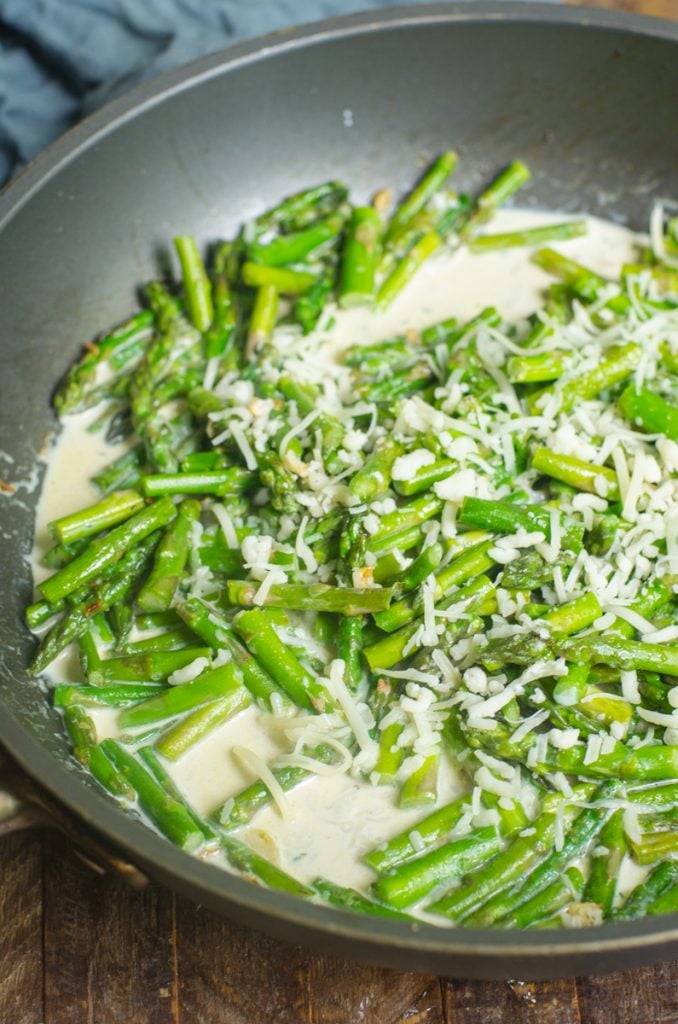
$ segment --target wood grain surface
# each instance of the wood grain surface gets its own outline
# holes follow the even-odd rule
[[[678,19],[678,0],[569,0],[573,6],[590,6],[613,10],[618,10],[637,13],[670,19]]]
[[[0,844],[0,1024],[632,1024],[678,1024],[678,992],[674,963],[603,976],[542,982],[476,982],[399,973],[314,954],[228,922],[156,886],[140,894],[114,878],[97,876],[76,858],[67,840],[57,833],[12,836]]]
[[[674,963],[603,976],[534,983],[527,981],[482,983],[392,972],[310,953],[232,924],[158,887],[136,893],[115,878],[97,876],[77,859],[67,840],[53,832],[12,836],[0,841],[0,1024],[632,1024],[678,1024],[678,985]],[[678,0],[599,0],[598,6],[678,18]]]

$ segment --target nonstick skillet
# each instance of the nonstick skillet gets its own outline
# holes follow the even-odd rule
[[[549,977],[617,968],[669,957],[678,951],[678,920],[675,916],[580,931],[525,933],[443,929],[351,915],[256,887],[182,853],[116,806],[71,759],[57,715],[48,705],[41,687],[24,672],[32,644],[21,614],[32,593],[27,555],[42,472],[39,455],[55,422],[50,406],[51,390],[87,338],[122,319],[135,304],[137,284],[159,273],[167,237],[190,231],[201,241],[227,235],[244,219],[302,185],[340,176],[360,198],[386,182],[405,188],[413,167],[451,145],[462,153],[459,185],[472,191],[514,156],[528,162],[534,178],[524,200],[531,205],[590,212],[642,228],[651,195],[678,196],[678,24],[615,14],[532,4],[482,3],[392,10],[353,16],[260,39],[193,63],[117,100],[57,141],[0,196],[0,449],[0,478],[17,489],[0,495],[1,573],[0,740],[35,783],[84,831],[92,832],[148,875],[223,914],[291,941],[398,968],[472,977]]]

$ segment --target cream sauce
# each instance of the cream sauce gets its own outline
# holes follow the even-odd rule
[[[274,805],[262,810],[240,834],[251,846],[305,883],[321,874],[337,883],[359,888],[368,886],[375,876],[361,863],[361,855],[424,818],[433,808],[404,811],[397,807],[394,788],[373,785],[346,774],[309,780],[288,795],[290,814],[285,820]],[[553,280],[530,262],[530,250],[522,248],[474,255],[463,249],[431,259],[384,314],[359,309],[334,312],[332,326],[318,332],[319,358],[325,361],[356,342],[369,343],[452,316],[463,322],[493,304],[505,319],[513,321],[526,317],[543,304],[543,291]],[[167,768],[198,814],[209,813],[254,779],[230,752],[233,744],[248,746],[267,762],[288,746],[271,726],[273,719],[250,706]],[[99,414],[95,411],[67,418],[49,456],[36,522],[33,567],[36,583],[47,574],[38,561],[49,545],[48,521],[93,503],[100,496],[89,478],[121,453],[105,444],[101,434],[85,430]],[[610,278],[617,277],[622,264],[633,259],[639,237],[617,225],[590,218],[588,235],[553,246]],[[531,210],[501,211],[492,222],[491,232],[509,231],[570,218]],[[439,805],[445,804],[462,790],[460,776],[447,762],[440,773]],[[50,677],[53,682],[81,678],[77,657],[67,652],[51,666]],[[117,711],[94,711],[99,737],[118,735]]]

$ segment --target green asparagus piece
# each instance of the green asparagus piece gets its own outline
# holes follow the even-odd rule
[[[59,707],[67,707],[72,705],[124,707],[142,702],[156,695],[165,689],[157,684],[123,684],[107,687],[100,687],[85,685],[77,685],[59,684],[54,689],[54,706]]]
[[[584,887],[584,877],[581,871],[575,867],[570,867],[565,870],[562,878],[557,878],[541,891],[498,921],[499,926],[505,928],[528,928],[550,917],[559,910],[573,901],[579,901]]]
[[[146,612],[161,612],[169,609],[188,558],[191,544],[193,523],[197,521],[200,514],[199,502],[187,500],[179,504],[177,516],[167,529],[155,552],[153,566],[150,574],[137,596],[137,603]]]
[[[226,721],[232,718],[250,704],[250,697],[236,678],[223,697],[200,705],[175,724],[171,726],[156,740],[155,747],[165,757],[171,760],[176,760],[192,746]]]
[[[390,668],[404,657],[406,649],[418,649],[420,644],[414,644],[414,635],[420,627],[420,621],[409,622],[382,638],[367,646],[364,650],[365,657],[372,671]],[[476,612],[493,596],[495,589],[491,579],[480,573],[468,584],[455,591],[437,605],[439,611],[454,605],[461,617]],[[403,609],[399,614],[400,619],[406,615],[413,617],[421,611],[416,602],[407,606],[403,601]]]
[[[52,628],[42,641],[28,669],[34,675],[40,674],[69,643],[81,636],[87,631],[94,616],[124,602],[137,582],[139,575],[144,571],[159,537],[152,535],[124,555],[115,566],[116,571],[81,597]]]
[[[439,753],[434,753],[425,758],[422,764],[410,774],[403,784],[400,796],[400,806],[404,808],[421,807],[435,803],[437,799],[438,770],[440,757]]]
[[[559,406],[561,410],[570,410],[578,401],[594,398],[602,391],[628,378],[637,366],[642,350],[637,344],[629,344],[608,349],[600,359],[596,368],[580,376],[569,379],[564,384],[560,397]],[[531,411],[536,411],[544,408],[548,400],[554,393],[550,386],[530,396],[528,403]]]
[[[458,464],[453,460],[445,458],[440,458],[416,470],[409,479],[392,481],[392,486],[397,493],[407,497],[427,491],[436,483],[448,477],[458,468]]]
[[[226,469],[144,475],[141,481],[142,490],[147,497],[156,497],[175,494],[192,494],[226,496],[238,495],[249,488],[254,481],[252,474],[238,467],[231,467]]]
[[[538,472],[562,481],[571,486],[613,500],[619,497],[616,474],[606,467],[584,461],[575,457],[555,453],[541,446],[533,453],[532,466]]]
[[[41,600],[31,605],[26,609],[25,616],[25,620],[27,625],[31,630],[35,630],[64,609],[63,601],[53,607],[49,602]]]
[[[348,191],[344,185],[336,181],[329,181],[302,190],[287,197],[280,203],[258,216],[255,223],[259,231],[277,227],[284,231],[297,231],[338,208],[347,197]]]
[[[547,541],[552,540],[552,521],[551,510],[546,506],[526,507],[510,503],[470,497],[464,500],[458,515],[458,522],[463,525],[476,527],[500,533],[513,533],[523,529],[526,533],[543,532]],[[560,527],[562,547],[577,551],[581,548],[583,529],[578,523],[557,513],[557,517]]]
[[[469,806],[468,796],[464,795],[428,815],[413,828],[397,835],[382,847],[377,847],[364,856],[365,862],[377,872],[381,873],[405,861],[415,858],[420,851],[429,849],[445,838],[460,819]],[[416,846],[412,842],[413,833],[416,833]]]
[[[268,591],[261,605],[297,610],[313,610],[319,612],[330,612],[348,616],[352,616],[383,611],[389,606],[392,595],[392,589],[383,587],[373,588],[335,587],[319,583],[311,584],[274,584]],[[259,604],[257,593],[259,586],[255,581],[227,580],[226,584],[229,602],[233,605],[248,607]]]
[[[104,569],[116,562],[133,546],[156,530],[168,524],[176,514],[175,507],[169,498],[162,498],[136,514],[101,538],[92,541],[81,555],[46,580],[39,584],[39,588],[44,597],[53,604],[94,578]]]
[[[555,807],[547,807],[526,831],[524,836],[518,835],[508,847],[491,859],[447,895],[432,905],[428,909],[456,921],[464,920],[471,914],[477,912],[492,896],[524,878],[552,849],[556,820]],[[563,822],[565,827],[573,815],[571,809],[566,807]],[[561,797],[556,803],[565,803]]]
[[[678,908],[678,884],[673,884],[664,889],[655,899],[646,906],[645,913],[649,916],[653,916],[670,913],[675,913]]]
[[[53,400],[55,408],[60,416],[83,407],[95,387],[96,372],[99,365],[109,359],[118,350],[124,350],[140,342],[144,345],[149,339],[151,334],[152,318],[150,311],[143,310],[99,341],[87,347],[83,356],[70,370],[56,392]]]
[[[423,209],[452,173],[457,163],[458,157],[452,150],[441,154],[428,169],[420,181],[404,200],[398,205],[391,218],[385,233],[385,243],[389,243],[400,230],[407,224]]]
[[[366,897],[354,889],[346,888],[322,878],[316,878],[312,884],[312,888],[324,902],[338,908],[369,915],[397,920],[412,921],[411,917]]]
[[[199,331],[203,332],[207,330],[211,324],[214,316],[211,284],[198,250],[195,240],[189,236],[179,236],[174,239],[175,246],[181,265],[187,309],[192,323]]]
[[[343,229],[344,219],[341,214],[335,213],[297,232],[277,236],[271,241],[264,244],[257,242],[251,243],[247,248],[248,255],[251,260],[268,266],[279,267],[302,262],[321,247],[336,240]]]
[[[320,712],[331,709],[332,703],[325,689],[301,664],[294,654],[278,637],[270,621],[263,610],[253,608],[248,611],[240,612],[233,621],[233,627],[254,656],[295,703],[311,711]]]
[[[621,865],[627,846],[623,822],[623,810],[619,809],[612,814],[601,830],[599,837],[599,846],[593,849],[589,875],[583,893],[583,901],[597,903],[601,908],[605,917],[609,916],[613,905]]]
[[[136,491],[120,491],[111,494],[98,503],[83,510],[53,521],[49,525],[50,532],[58,544],[71,544],[124,521],[144,507],[144,500]]]
[[[415,589],[437,569],[440,564],[444,554],[443,544],[435,543],[423,548],[423,549],[407,568],[403,570],[397,583],[397,591],[406,593]]]
[[[593,593],[589,592],[577,599],[555,608],[543,616],[543,621],[549,625],[553,631],[562,634],[569,635],[585,628],[590,625],[603,614],[599,601]]]
[[[148,654],[132,655],[102,660],[97,669],[90,674],[90,682],[95,685],[101,685],[112,682],[164,682],[172,673],[184,668],[200,658],[209,662],[211,652],[208,648],[195,646],[172,651],[161,651]]]
[[[588,637],[565,644],[560,649],[563,656],[572,661],[590,661],[594,663],[602,663],[625,670],[634,669],[644,671],[657,672],[672,676],[678,676],[678,647],[634,641],[602,634],[599,638]]]
[[[144,445],[139,443],[113,461],[109,466],[94,476],[92,480],[102,493],[106,494],[127,487],[135,487],[140,478],[144,460]]]
[[[270,791],[261,779],[258,779],[229,799],[212,815],[225,830],[233,829],[248,823],[261,808],[268,805],[272,799]],[[296,765],[279,765],[273,764],[270,770],[284,792],[288,792],[306,780],[312,778],[313,774],[309,769]],[[321,744],[307,751],[307,755],[323,763],[332,764],[336,759],[337,753],[332,746]]]
[[[460,554],[435,576],[436,584],[434,594],[435,601],[439,602],[441,597],[450,594],[452,588],[480,576],[494,565],[494,561],[488,553],[492,542],[484,542]],[[386,610],[375,615],[375,621],[380,628],[387,632],[392,632],[411,621],[423,608],[423,596],[419,591],[414,598],[404,598],[394,603]],[[465,595],[458,595],[458,600],[464,600]]]
[[[416,537],[421,538],[421,524],[437,515],[442,510],[443,502],[434,495],[423,495],[395,509],[395,511],[385,514],[381,517],[378,531],[371,535],[367,544],[368,550],[378,554],[382,551],[389,550],[390,543],[399,535],[411,527],[417,527]]]
[[[333,274],[328,271],[318,276],[310,289],[295,302],[293,311],[295,318],[301,326],[303,333],[307,334],[314,330],[319,321],[328,298],[333,290],[334,282]]]
[[[111,760],[104,752],[100,744],[90,748],[89,752],[88,769],[101,786],[117,798],[121,798],[132,802],[135,798],[135,791],[125,777],[115,766]]]
[[[164,835],[181,848],[189,852],[195,852],[204,844],[204,837],[194,820],[182,805],[168,795],[141,763],[119,743],[112,739],[105,739],[100,745],[102,751],[135,792],[141,808]]]
[[[384,493],[389,487],[393,465],[395,461],[403,452],[403,447],[398,443],[391,441],[387,441],[368,457],[363,465],[353,476],[350,483],[350,491],[362,500],[371,500]]]
[[[564,255],[552,249],[546,247],[533,254],[532,258],[533,262],[549,273],[556,275],[572,288],[577,296],[587,301],[592,301],[596,299],[601,291],[608,283],[604,278],[588,268],[570,259]]]
[[[441,246],[442,240],[439,234],[433,230],[429,230],[420,237],[409,250],[403,258],[399,261],[381,284],[377,292],[377,305],[382,310],[387,308],[428,258]]]
[[[219,833],[218,837],[221,848],[230,864],[247,877],[254,881],[262,883],[269,888],[299,896],[310,896],[314,894],[312,889],[298,882],[294,878],[272,863],[253,851],[245,844],[234,837]]]
[[[439,884],[447,883],[451,886],[456,880],[485,862],[501,849],[502,841],[494,826],[486,826],[426,853],[415,859],[404,862],[382,875],[373,886],[373,891],[378,898],[399,909],[419,902]]]
[[[580,812],[566,833],[560,847],[553,850],[529,873],[526,879],[521,879],[504,893],[499,893],[484,905],[467,923],[482,926],[486,926],[509,916],[554,882],[566,865],[587,850],[609,816],[609,809],[593,806]],[[601,785],[597,795],[600,800],[608,799],[619,791],[620,785],[615,779]]]
[[[638,389],[631,384],[624,391],[618,401],[618,405],[623,415],[633,425],[651,433],[663,434],[672,440],[678,440],[678,406],[667,402],[662,396],[647,388]]]
[[[252,359],[256,352],[262,349],[270,339],[277,319],[279,300],[279,291],[274,284],[268,283],[259,286],[257,290],[254,305],[250,319],[247,339],[246,352],[247,357]]]
[[[381,222],[374,207],[354,207],[347,230],[342,257],[339,290],[339,305],[344,308],[350,308],[362,305],[370,305],[374,304],[375,275],[381,231]]]
[[[503,170],[478,197],[468,217],[462,236],[466,238],[475,232],[478,226],[490,219],[499,207],[530,179],[530,173],[525,164],[519,161],[514,161]]]
[[[135,641],[127,641],[122,645],[118,643],[117,648],[120,652],[126,655],[152,653],[167,651],[179,650],[189,646],[194,642],[195,638],[191,632],[184,625],[179,625],[176,629],[165,630],[158,634]]]
[[[72,745],[74,755],[84,766],[89,763],[91,748],[97,744],[97,734],[95,724],[82,706],[76,705],[70,705],[64,709],[64,723]]]
[[[622,906],[612,911],[611,917],[615,920],[632,920],[644,916],[650,907],[654,905],[663,894],[674,887],[678,879],[678,863],[671,861],[665,861],[655,867],[643,881],[629,895]]]
[[[636,861],[642,865],[654,864],[658,861],[675,857],[678,852],[678,833],[666,831],[647,833],[643,835],[641,840],[633,839],[629,841]]]
[[[216,832],[194,812],[183,794],[170,775],[162,760],[151,746],[142,746],[138,751],[139,758],[168,795],[184,808],[202,833],[205,839],[211,846],[217,844]]]
[[[276,710],[276,703],[280,709],[290,705],[291,703],[283,689],[279,688],[273,678],[241,643],[235,635],[231,626],[216,610],[210,609],[198,599],[192,598],[177,605],[177,611],[192,630],[215,651],[226,649],[242,674],[244,684],[259,705],[270,711]]]
[[[340,659],[344,661],[345,669],[344,680],[349,691],[354,695],[358,690],[363,676],[362,661],[364,622],[361,616],[342,616],[337,627],[337,652]]]
[[[274,286],[280,294],[297,296],[305,294],[312,288],[316,280],[315,274],[306,271],[296,270],[284,267],[269,266],[249,261],[243,263],[241,273],[243,282],[251,287],[258,288],[264,285]]]
[[[547,225],[504,233],[476,235],[469,243],[469,247],[472,252],[483,252],[520,246],[536,246],[548,241],[557,241],[570,239],[586,234],[587,230],[587,221],[581,220]]]
[[[217,668],[205,670],[193,681],[165,689],[160,693],[140,702],[123,712],[120,718],[120,726],[124,729],[136,727],[162,720],[193,709],[201,705],[229,696],[242,685],[232,665],[226,664]]]
[[[558,380],[566,369],[571,356],[567,351],[551,350],[543,353],[531,355],[511,356],[507,362],[507,368],[509,379],[514,383],[535,383]]]

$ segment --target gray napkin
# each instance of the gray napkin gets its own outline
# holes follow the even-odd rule
[[[24,163],[86,113],[138,81],[248,37],[324,17],[387,6],[402,6],[412,0],[0,0],[0,186]]]

